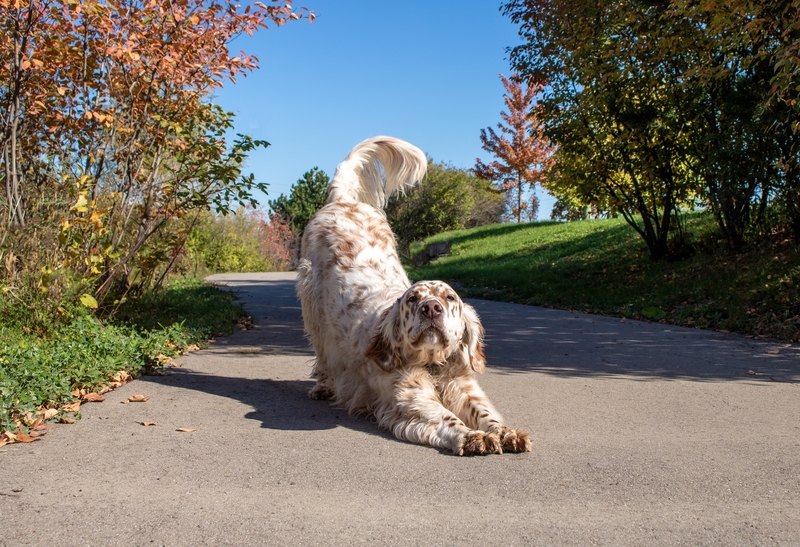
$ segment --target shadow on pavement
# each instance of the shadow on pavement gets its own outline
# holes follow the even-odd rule
[[[308,393],[314,381],[259,379],[213,375],[180,368],[172,368],[170,376],[144,376],[140,380],[167,386],[198,391],[239,401],[253,408],[244,418],[261,421],[261,428],[277,430],[312,431],[332,429],[339,426],[369,434],[384,435],[377,425],[364,418],[352,417],[344,410],[331,406],[328,402],[309,399]]]
[[[800,346],[773,340],[756,340],[736,335],[633,320],[622,322],[618,319],[553,309],[479,300],[468,300],[479,312],[486,331],[488,366],[499,373],[536,372],[566,377],[624,377],[644,380],[665,379],[684,379],[704,381],[800,382]],[[294,291],[294,279],[285,278],[281,279],[270,278],[270,274],[235,274],[221,282],[239,294],[253,318],[256,328],[234,342],[222,338],[214,347],[214,351],[226,351],[226,345],[236,345],[230,350],[241,352],[242,345],[276,355],[306,355],[313,360],[313,352],[303,335],[300,306]]]
[[[631,321],[556,310],[475,300],[471,301],[481,316],[486,332],[488,366],[505,373],[539,372],[561,376],[587,377],[592,376],[624,376],[643,380],[654,379],[735,380],[800,382],[800,348],[796,345],[770,340],[756,340],[737,335],[679,327],[672,325]]]

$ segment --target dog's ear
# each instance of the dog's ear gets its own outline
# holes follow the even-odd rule
[[[463,358],[476,373],[483,373],[485,369],[485,360],[483,340],[484,334],[484,330],[477,313],[471,305],[465,303],[463,308],[462,317],[464,324],[464,332],[460,341],[461,347],[457,352],[461,354]]]
[[[385,371],[389,372],[401,364],[398,335],[400,326],[399,322],[400,318],[400,299],[382,313],[376,326],[376,330],[371,340],[365,355],[367,358],[372,360]]]

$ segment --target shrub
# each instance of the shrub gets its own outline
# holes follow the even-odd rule
[[[490,182],[479,179],[468,171],[445,164],[429,161],[427,174],[420,183],[402,195],[397,195],[390,199],[386,209],[387,217],[398,240],[398,247],[401,253],[408,256],[411,243],[444,231],[473,227],[499,222],[502,215],[504,205],[502,192],[495,189]]]

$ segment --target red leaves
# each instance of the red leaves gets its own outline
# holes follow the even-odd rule
[[[514,209],[514,214],[520,222],[522,212],[528,205],[522,201],[523,184],[527,183],[532,187],[543,179],[543,173],[550,163],[552,155],[551,145],[544,135],[536,115],[534,99],[544,86],[530,82],[524,90],[522,84],[514,78],[510,80],[501,74],[500,76],[506,90],[505,101],[509,112],[501,112],[501,117],[507,125],[498,124],[499,134],[491,128],[481,129],[480,136],[483,149],[493,154],[497,159],[486,165],[478,158],[473,171],[478,177],[499,182],[504,190],[517,190],[517,205]]]

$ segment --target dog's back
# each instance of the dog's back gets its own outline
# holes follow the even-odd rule
[[[350,375],[360,375],[362,367],[371,366],[364,357],[369,343],[369,336],[382,311],[411,285],[397,254],[395,239],[382,210],[390,196],[417,182],[425,173],[428,162],[420,149],[404,141],[390,137],[375,137],[358,144],[338,167],[330,186],[327,204],[314,216],[307,226],[302,240],[297,289],[301,302],[306,331],[317,355],[313,376],[319,381],[311,397],[328,398],[335,392],[338,400],[353,412],[368,404],[364,397],[346,387],[356,381]]]

